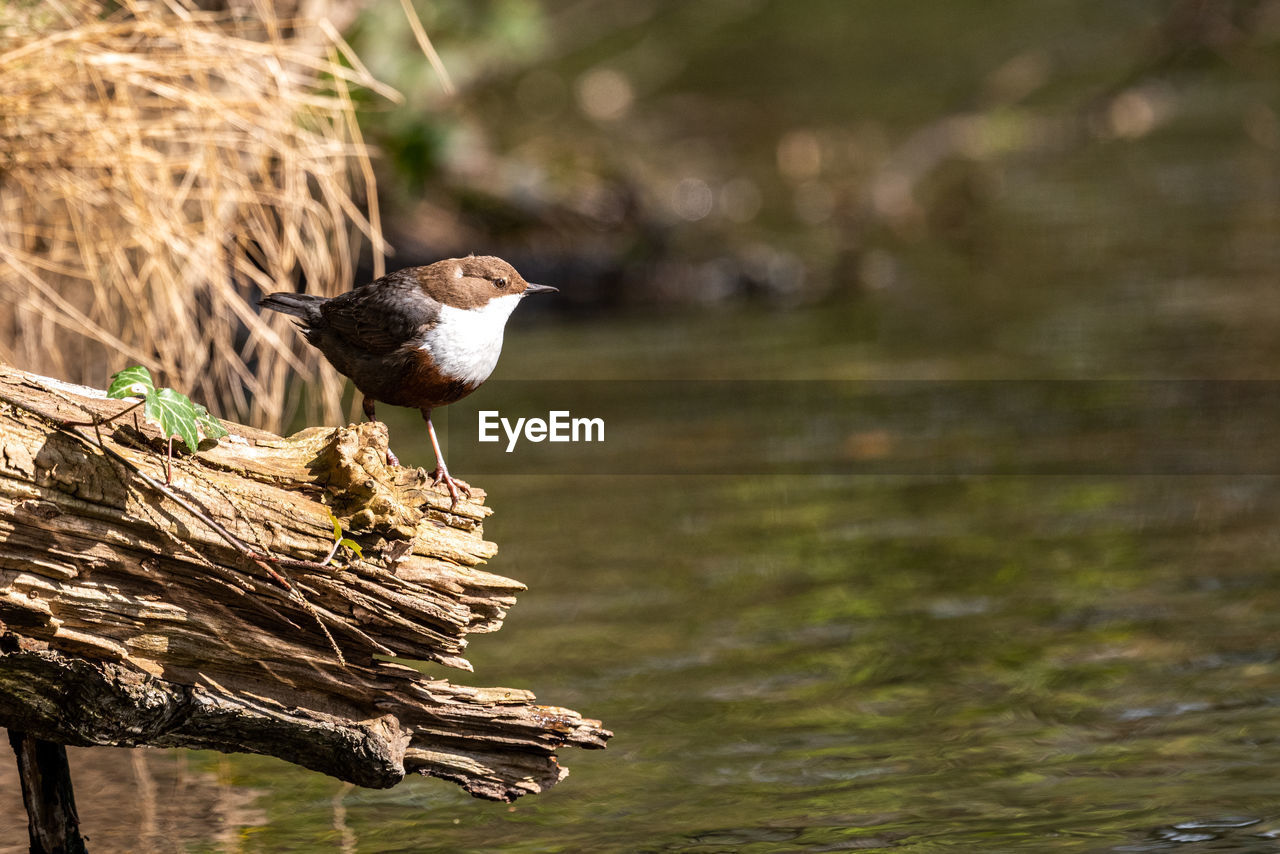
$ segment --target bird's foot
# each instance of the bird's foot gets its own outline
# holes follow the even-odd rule
[[[451,498],[451,509],[457,505],[461,493],[471,497],[471,488],[469,484],[450,475],[445,467],[439,465],[432,473],[432,487],[443,484],[446,488]]]
[[[387,466],[400,466],[400,462],[397,456],[393,453],[389,447],[387,448],[386,455]]]

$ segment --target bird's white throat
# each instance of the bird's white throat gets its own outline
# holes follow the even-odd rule
[[[424,336],[419,348],[430,354],[438,369],[452,380],[477,385],[485,381],[496,366],[502,347],[505,324],[521,298],[522,294],[509,294],[494,298],[480,308],[462,309],[442,304],[438,321]]]

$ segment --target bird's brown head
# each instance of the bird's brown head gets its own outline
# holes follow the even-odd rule
[[[462,309],[483,308],[495,299],[512,296],[521,297],[536,293],[555,292],[557,288],[529,283],[507,262],[495,256],[468,256],[463,258],[448,259],[415,269],[417,279],[424,292],[442,304]]]

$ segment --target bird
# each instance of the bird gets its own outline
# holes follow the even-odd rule
[[[456,402],[477,389],[490,376],[499,360],[506,322],[518,304],[528,295],[557,292],[559,288],[527,282],[509,263],[499,257],[471,255],[398,270],[333,298],[294,292],[270,293],[258,302],[261,307],[293,316],[306,338],[363,395],[362,408],[367,420],[376,421],[376,403],[418,408],[424,417],[436,460],[431,486],[444,485],[455,508],[461,492],[470,495],[470,485],[449,474],[431,419],[433,409]],[[399,460],[388,448],[388,464],[399,466]]]

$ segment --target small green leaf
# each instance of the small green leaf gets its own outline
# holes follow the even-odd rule
[[[188,397],[170,388],[164,387],[147,396],[144,410],[146,415],[158,422],[166,439],[177,434],[184,442],[193,454],[198,450],[199,438],[195,409]]]
[[[180,437],[193,454],[198,450],[200,435],[215,439],[228,435],[227,429],[202,405],[193,403],[187,396],[168,388],[157,389],[148,370],[141,366],[133,366],[114,374],[107,392],[109,398],[143,397],[145,401],[144,414],[160,426],[165,438]]]
[[[215,439],[228,435],[228,431],[217,418],[211,415],[203,405],[193,402],[197,424],[204,436]]]
[[[360,545],[354,541],[348,538],[343,538],[339,541],[339,545],[347,548],[354,552],[358,557],[363,558],[362,550]]]
[[[336,516],[330,511],[329,517],[333,525],[333,538],[335,542],[340,542],[342,538],[342,530],[340,522]]]
[[[130,397],[147,397],[155,391],[154,383],[148,370],[141,366],[134,366],[125,369],[113,375],[107,393],[108,398],[119,399]]]

